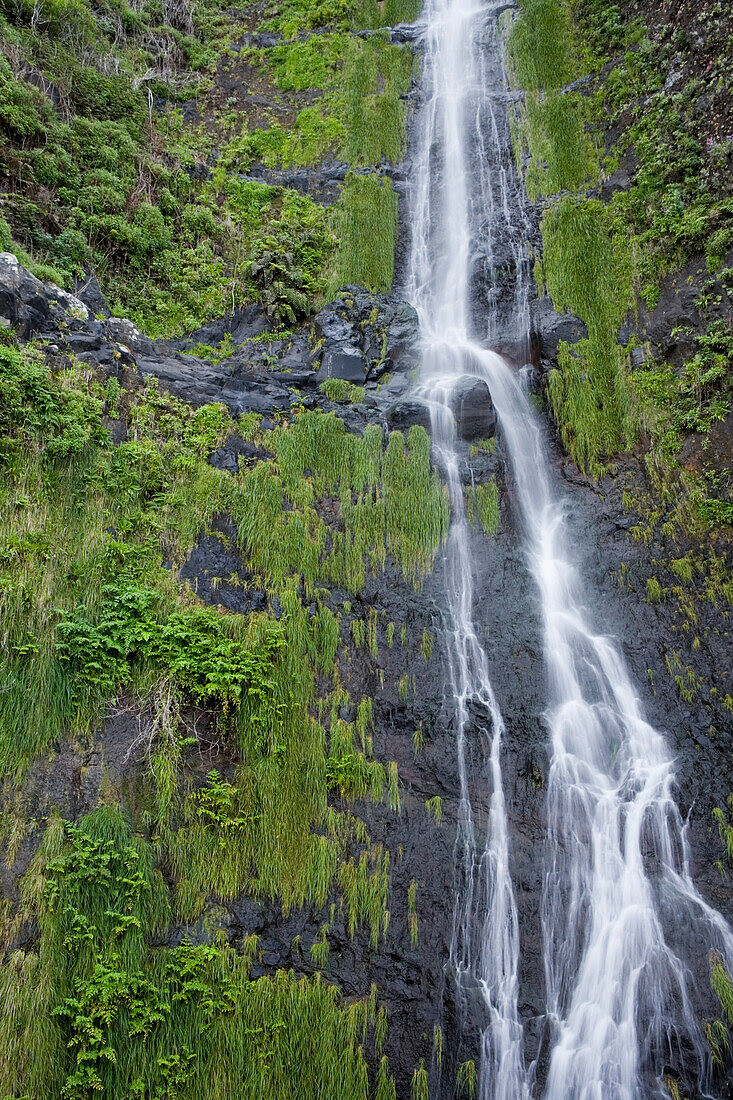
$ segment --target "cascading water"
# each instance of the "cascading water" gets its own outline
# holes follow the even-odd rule
[[[474,629],[472,565],[451,397],[466,375],[488,383],[514,481],[514,495],[530,567],[541,599],[549,696],[546,718],[550,735],[547,864],[542,911],[549,1050],[545,1100],[632,1100],[663,1095],[663,1070],[680,1051],[686,1068],[705,1090],[708,1065],[685,958],[693,943],[720,951],[733,963],[733,938],[726,924],[698,895],[689,873],[685,829],[673,798],[674,770],[665,740],[646,720],[618,647],[592,630],[572,563],[563,504],[552,491],[542,433],[517,375],[489,345],[503,337],[519,347],[528,334],[526,226],[506,153],[507,100],[496,19],[507,3],[482,4],[475,0],[427,0],[421,143],[414,170],[411,214],[413,241],[408,291],[420,314],[424,351],[419,393],[430,407],[435,450],[448,478],[453,520],[446,551],[450,670],[456,720],[460,800],[456,850],[456,899],[450,959],[459,992],[477,994],[486,1009],[480,1080],[481,1100],[520,1100],[533,1094],[535,1066],[526,1070],[518,1006],[519,928],[510,870],[511,852],[501,768],[503,721],[490,681],[489,662]],[[483,731],[490,800],[485,834],[479,836],[467,762],[469,732]],[[488,271],[490,308],[477,325],[471,297],[475,269]],[[494,254],[512,255],[503,272]]]

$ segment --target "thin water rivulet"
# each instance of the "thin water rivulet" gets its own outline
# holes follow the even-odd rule
[[[689,874],[685,827],[673,798],[674,764],[664,737],[649,724],[617,643],[599,633],[583,603],[563,502],[553,489],[542,431],[516,371],[490,347],[501,338],[527,348],[529,284],[524,210],[506,149],[510,99],[502,66],[499,15],[510,5],[472,0],[429,0],[425,9],[423,92],[412,184],[412,251],[407,290],[420,315],[424,354],[418,393],[430,407],[434,449],[448,479],[453,520],[446,550],[449,657],[461,795],[456,846],[456,892],[450,966],[457,989],[479,998],[485,1009],[479,1088],[481,1100],[516,1100],[540,1094],[548,1100],[625,1100],[666,1095],[662,1081],[671,1051],[682,1045],[705,1093],[709,1068],[685,959],[684,943],[693,938],[733,962],[733,938],[726,924],[700,897]],[[548,781],[542,917],[546,1012],[543,1072],[526,1063],[518,1001],[521,976],[520,929],[512,879],[512,854],[502,778],[502,757],[512,750],[491,681],[491,660],[475,632],[471,553],[451,395],[464,376],[487,382],[513,482],[513,499],[529,565],[541,602],[547,682]],[[486,826],[479,826],[468,767],[469,739],[481,738],[489,810]],[[474,273],[490,271],[489,308],[474,306]],[[492,262],[497,241],[514,256],[510,273]]]

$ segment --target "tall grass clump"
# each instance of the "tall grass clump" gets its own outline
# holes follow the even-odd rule
[[[498,486],[493,475],[487,482],[480,484],[476,487],[476,509],[481,526],[485,533],[493,537],[497,535],[500,521]]]
[[[394,271],[394,259],[397,224],[397,195],[389,178],[375,174],[357,175],[349,173],[332,214],[333,228],[339,242],[339,247],[335,260],[335,267],[329,283],[329,293],[334,294],[338,287],[351,284],[363,285],[373,292],[388,292],[392,286]]]
[[[535,201],[541,197],[556,195],[563,191],[580,191],[596,183],[600,173],[598,148],[587,128],[588,110],[584,96],[574,93],[529,93],[526,97],[522,130],[526,140],[526,151],[529,157],[525,175],[525,184],[530,200]]]
[[[349,6],[352,12],[352,24],[355,29],[377,29],[381,27],[390,27],[400,23],[414,22],[419,16],[422,6],[421,0],[359,0]]]
[[[255,572],[276,590],[290,576],[301,575],[307,592],[315,596],[319,582],[330,581],[358,592],[364,585],[367,564],[375,571],[383,567],[387,550],[398,560],[407,579],[417,583],[432,566],[434,555],[448,528],[448,504],[438,476],[430,465],[429,438],[423,428],[413,427],[406,440],[400,432],[392,433],[385,453],[380,430],[372,425],[361,438],[350,434],[337,416],[306,410],[288,425],[268,433],[265,441],[276,453],[276,461],[260,463],[246,474],[233,496],[232,510],[238,524],[240,541]],[[328,531],[316,505],[324,495],[338,495],[344,530]],[[353,630],[365,630],[362,620],[354,620]],[[369,635],[373,649],[377,638]],[[292,507],[283,509],[285,499]]]
[[[339,100],[345,122],[345,138],[341,150],[342,157],[353,166],[376,165],[384,158],[395,164],[403,158],[406,145],[406,105],[403,98],[410,86],[412,59],[411,51],[389,43],[387,32],[364,39],[354,38],[350,42],[345,56]]]
[[[559,89],[579,76],[579,53],[569,0],[520,0],[520,13],[511,31],[508,53],[514,81],[525,91],[547,91]]]
[[[594,471],[621,445],[625,414],[621,353],[616,340],[618,329],[632,301],[632,262],[625,236],[616,230],[610,212],[600,201],[566,197],[545,211],[542,221],[544,277],[555,307],[560,311],[570,310],[585,322],[589,336],[573,345],[561,345],[558,370],[551,372],[549,382],[550,401],[565,445],[582,468]]]

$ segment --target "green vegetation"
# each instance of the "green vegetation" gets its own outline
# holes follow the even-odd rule
[[[332,27],[336,29],[372,29],[414,21],[420,13],[420,0],[386,0],[382,3],[377,0],[309,0],[282,0],[270,6],[278,11],[263,25],[268,29],[279,31],[287,37],[295,37],[299,32],[318,27]]]
[[[130,658],[141,640],[134,637],[142,617],[160,621],[175,608],[175,585],[169,571],[161,568],[162,554],[179,562],[200,528],[207,525],[223,501],[227,482],[204,458],[228,431],[229,417],[222,406],[210,405],[192,413],[186,405],[159,393],[154,383],[125,397],[131,431],[126,442],[112,448],[103,421],[104,410],[120,402],[119,385],[104,386],[73,365],[52,375],[39,352],[30,347],[21,350],[0,347],[0,370],[3,382],[0,453],[4,475],[0,504],[3,532],[0,554],[0,615],[8,651],[0,697],[0,770],[17,772],[60,737],[63,727],[88,728],[114,684],[134,673]],[[74,629],[79,643],[84,635],[98,645],[85,682],[74,659]],[[133,663],[149,676],[160,662],[151,652],[136,654]],[[116,631],[109,650],[93,629],[106,615],[105,628]],[[67,623],[68,643],[63,658],[56,645],[59,620]],[[114,608],[114,597],[125,592],[126,607]],[[227,625],[222,625],[219,639],[224,647]]]
[[[468,1100],[472,1100],[475,1095],[477,1079],[477,1074],[474,1060],[459,1063],[457,1077],[457,1088],[459,1095],[468,1097]]]
[[[348,655],[325,585],[335,584],[355,594],[391,554],[409,582],[419,586],[448,528],[448,501],[430,461],[428,435],[418,427],[383,441],[379,428],[353,437],[335,415],[303,410],[266,432],[250,417],[240,429],[273,456],[230,476],[208,465],[208,454],[237,429],[222,405],[192,409],[149,382],[130,390],[56,357],[52,370],[39,347],[0,347],[0,459],[3,467],[0,614],[9,652],[0,695],[0,763],[18,783],[34,760],[72,733],[88,743],[110,703],[120,698],[140,719],[127,751],[131,769],[125,794],[104,781],[99,808],[73,824],[51,816],[21,886],[19,907],[3,909],[4,942],[12,946],[22,926],[39,929],[22,950],[12,950],[1,967],[0,1043],[11,1055],[0,1068],[0,1095],[85,1099],[95,1092],[122,1098],[254,1096],[275,1087],[283,1096],[296,1080],[300,1096],[395,1099],[394,1083],[381,1059],[371,1085],[364,1044],[373,1032],[380,1058],[387,1018],[377,1013],[375,996],[343,1006],[336,988],[283,973],[251,981],[257,938],[246,938],[239,954],[225,947],[219,905],[245,895],[278,901],[284,912],[308,902],[332,911],[310,953],[321,969],[328,964],[328,931],[340,906],[350,935],[364,928],[376,948],[389,926],[390,856],[350,808],[363,799],[402,809],[397,765],[373,758],[373,701],[365,695],[353,709],[339,672]],[[223,512],[232,516],[247,572],[279,610],[239,616],[201,603],[176,574],[194,541]],[[173,922],[202,929],[204,942],[162,948]],[[375,609],[359,622],[362,645],[377,654],[378,620]],[[34,826],[11,814],[9,860]],[[339,501],[339,528],[328,527],[320,506],[324,498]],[[125,441],[113,445],[107,428],[110,418],[123,420]],[[202,774],[200,755],[214,746],[219,762]],[[414,943],[418,926],[412,890],[409,932]]]
[[[480,524],[485,533],[493,537],[497,535],[500,523],[499,500],[498,486],[493,475],[487,482],[477,485],[475,490],[476,504],[476,510]]]
[[[411,1081],[410,1100],[429,1100],[429,1075],[422,1059],[420,1064],[413,1072],[413,1076]]]
[[[330,378],[321,383],[320,389],[330,401],[341,403],[358,403],[362,401],[364,397],[364,387],[354,384],[342,379],[334,378]]]
[[[362,438],[350,435],[336,415],[303,411],[292,423],[265,434],[264,443],[278,456],[274,462],[261,463],[247,474],[232,502],[232,513],[239,526],[241,543],[255,571],[276,587],[289,575],[300,574],[308,592],[315,593],[317,581],[329,581],[358,592],[363,586],[367,561],[374,569],[383,565],[388,550],[398,561],[406,577],[417,584],[430,567],[448,526],[447,498],[435,473],[430,468],[428,435],[422,428],[411,428],[406,443],[401,433],[392,433],[385,451],[380,429],[370,425]],[[326,526],[313,505],[325,494],[339,494],[344,530],[331,532],[330,549],[326,549]],[[283,511],[283,498],[296,507]]]
[[[651,309],[658,303],[661,276],[678,271],[693,256],[704,252],[711,275],[695,305],[702,319],[727,288],[725,258],[733,243],[733,207],[730,201],[730,167],[724,138],[701,140],[698,98],[704,85],[693,77],[669,92],[664,80],[683,62],[678,53],[685,43],[668,24],[653,32],[603,0],[521,0],[521,12],[509,34],[509,58],[512,81],[528,92],[514,129],[515,150],[531,197],[546,200],[541,224],[543,248],[534,270],[540,292],[548,292],[559,311],[570,310],[585,322],[589,335],[575,344],[560,344],[557,369],[549,375],[549,400],[565,446],[581,468],[600,475],[620,450],[642,444],[654,496],[653,514],[675,501],[674,516],[665,518],[665,538],[678,526],[689,533],[714,530],[731,522],[730,479],[703,462],[697,469],[684,469],[677,458],[689,433],[700,433],[703,452],[712,429],[730,409],[731,328],[727,320],[707,321],[705,329],[692,333],[698,350],[680,369],[664,362],[647,361],[636,369],[618,341],[619,327],[641,297]],[[615,171],[631,153],[636,164],[629,186],[618,188],[606,204],[586,193]],[[604,156],[607,133],[619,134]],[[582,88],[568,90],[568,84],[584,77]]]
[[[221,8],[212,0],[163,7],[149,0],[131,9],[98,9],[87,1],[7,5],[0,19],[0,129],[6,148],[7,186],[0,202],[0,240],[39,276],[67,287],[92,267],[116,314],[130,317],[150,335],[185,333],[249,299],[263,300],[273,322],[292,324],[310,314],[333,288],[363,272],[363,283],[376,290],[391,286],[395,195],[375,177],[347,182],[341,200],[331,212],[295,191],[243,179],[255,161],[272,168],[315,164],[335,153],[356,168],[400,160],[404,152],[406,108],[412,65],[411,49],[391,45],[381,28],[390,17],[412,16],[416,4],[334,0],[314,5],[286,0],[270,5],[269,22],[287,35],[330,24],[334,32],[287,40],[270,49],[232,49],[248,20],[249,11]],[[257,115],[231,86],[262,82],[275,109]],[[195,120],[178,105],[192,99],[197,105]],[[372,27],[377,32],[363,39],[345,31]]]
[[[111,1097],[260,1097],[273,1089],[284,1096],[295,1086],[300,1097],[367,1100],[371,1093],[363,1043],[376,1032],[377,1008],[375,988],[366,999],[341,1006],[338,989],[318,979],[299,979],[285,970],[253,982],[248,976],[257,947],[256,937],[248,937],[241,953],[211,944],[151,948],[150,937],[165,930],[169,918],[168,893],[154,864],[155,848],[134,834],[116,807],[103,806],[73,825],[52,818],[37,855],[22,883],[21,919],[38,921],[39,949],[14,952],[1,970],[0,1034],[5,1055],[0,1066],[0,1088],[5,1095],[84,1100],[96,1092]]]
[[[0,824],[10,874],[24,845],[35,851],[14,895],[0,906],[0,1096],[33,1100],[165,1100],[298,1095],[306,1100],[395,1100],[396,1088],[383,1053],[388,1023],[374,988],[347,1003],[335,986],[280,970],[252,980],[252,965],[262,960],[256,935],[230,935],[225,906],[246,897],[276,904],[284,914],[307,904],[319,915],[298,956],[326,972],[335,921],[376,950],[388,934],[391,857],[358,816],[365,801],[402,812],[397,763],[374,758],[373,699],[349,700],[350,631],[365,660],[377,660],[384,625],[373,608],[352,618],[351,602],[389,559],[418,588],[446,534],[450,510],[423,432],[351,435],[338,417],[299,408],[264,431],[256,414],[234,422],[221,404],[195,410],[126,368],[110,379],[38,344],[18,348],[9,332],[0,340],[0,626],[7,655],[0,678]],[[213,1],[92,4],[87,0],[0,4],[0,121],[6,184],[0,197],[0,241],[38,276],[68,288],[93,272],[115,315],[128,316],[150,336],[178,335],[255,299],[279,333],[302,323],[344,282],[391,289],[398,199],[383,165],[402,158],[413,51],[391,44],[384,26],[417,16],[417,0],[282,0],[225,10]],[[216,539],[242,563],[230,577],[206,576],[261,610],[241,615],[201,601],[179,572],[194,548]],[[331,209],[294,190],[259,181],[255,164],[272,170],[314,165],[337,157],[352,167]],[[71,822],[54,811],[42,775],[89,749],[102,763],[79,771],[86,814]],[[209,464],[211,452],[238,433],[266,456],[229,474]],[[241,43],[262,18],[286,36],[270,49]],[[235,352],[232,336],[190,351],[220,364]],[[364,389],[331,380],[322,389],[332,401],[361,401]],[[57,790],[65,817],[78,805],[62,777]]]
[[[220,405],[192,411],[151,384],[132,392],[101,383],[72,365],[52,375],[38,350],[2,348],[3,386],[4,539],[0,613],[10,653],[0,700],[2,767],[18,775],[67,730],[88,731],[122,689],[137,698],[145,721],[134,746],[149,768],[153,807],[148,813],[174,884],[173,908],[179,920],[196,920],[211,894],[227,899],[246,892],[279,899],[286,910],[310,898],[323,905],[337,879],[343,891],[352,931],[365,919],[375,934],[386,917],[387,859],[372,848],[355,818],[328,807],[329,790],[344,799],[383,800],[400,812],[397,767],[372,758],[372,700],[361,699],[353,724],[340,719],[335,703],[325,728],[314,716],[317,674],[335,677],[341,630],[318,585],[332,581],[358,592],[368,565],[380,569],[389,550],[415,585],[430,566],[448,523],[446,495],[429,464],[429,439],[422,429],[392,435],[385,451],[379,429],[351,437],[336,416],[305,412],[259,438],[276,457],[230,477],[209,466],[205,457],[234,427]],[[243,617],[200,605],[163,562],[181,562],[198,532],[227,507],[238,524],[243,553],[259,584],[277,597],[283,615],[278,623],[265,613]],[[206,784],[182,789],[180,778],[198,735],[189,708],[213,711],[213,731],[235,762],[228,777],[212,772]],[[340,496],[344,530],[330,535],[316,508],[325,494]],[[112,447],[102,422],[105,408],[126,416],[127,441]],[[309,616],[299,597],[302,585],[318,603],[317,615]],[[358,858],[337,867],[354,841],[367,846]],[[376,649],[376,617],[369,619],[369,646]]]
[[[361,175],[350,174],[346,180],[339,201],[334,208],[334,231],[341,244],[336,257],[335,267],[329,286],[332,293],[339,286],[352,284],[363,285],[374,292],[390,290],[393,281],[395,244],[397,228],[397,196],[390,179],[375,174]]]
[[[442,798],[437,795],[425,801],[425,807],[428,814],[433,817],[437,824],[441,824],[443,813]]]

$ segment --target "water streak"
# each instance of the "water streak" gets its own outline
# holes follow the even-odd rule
[[[454,514],[446,557],[451,680],[456,720],[460,799],[456,852],[457,888],[451,959],[459,990],[479,991],[487,1012],[480,1079],[481,1100],[522,1100],[533,1092],[534,1073],[525,1069],[518,1007],[519,927],[510,869],[511,849],[501,770],[504,722],[491,685],[489,663],[474,628],[472,561],[461,474],[462,450],[457,443],[451,397],[466,375],[488,383],[513,479],[514,498],[530,567],[541,601],[548,686],[549,771],[547,865],[542,906],[547,1007],[551,1046],[545,1100],[634,1100],[662,1095],[665,1066],[682,1063],[704,1092],[710,1071],[686,958],[714,947],[733,963],[733,938],[724,920],[703,901],[690,876],[686,832],[675,802],[673,762],[664,737],[648,723],[618,645],[593,628],[573,561],[564,504],[552,489],[544,439],[518,375],[489,345],[505,339],[520,348],[528,333],[527,222],[511,164],[507,93],[496,16],[507,4],[481,4],[474,0],[427,0],[421,138],[413,176],[412,215],[413,245],[408,290],[420,314],[424,347],[419,393],[430,407],[435,452],[446,473]],[[468,738],[477,728],[484,734],[489,810],[484,834],[479,836],[468,765]],[[477,272],[489,288],[483,307],[474,300]]]
[[[503,720],[491,683],[487,656],[477,636],[473,618],[473,586],[470,526],[467,519],[451,399],[455,381],[466,374],[466,347],[471,309],[470,292],[471,267],[476,258],[472,194],[482,197],[478,207],[496,223],[496,208],[509,210],[489,180],[473,175],[465,136],[469,129],[482,138],[487,120],[496,128],[496,118],[488,111],[485,34],[497,30],[483,18],[485,10],[469,0],[435,0],[428,8],[425,47],[425,101],[422,111],[422,143],[414,176],[411,296],[420,313],[424,338],[421,393],[431,409],[433,446],[448,481],[453,518],[445,555],[449,612],[448,647],[456,731],[460,793],[456,847],[456,898],[450,960],[460,996],[484,1009],[479,1094],[482,1100],[523,1100],[531,1095],[517,1005],[519,944],[517,909],[510,875],[508,826],[501,771]],[[473,806],[470,787],[469,735],[478,732],[485,762],[485,778],[490,794],[485,824],[476,824],[484,808]],[[491,253],[482,258],[491,267]]]

